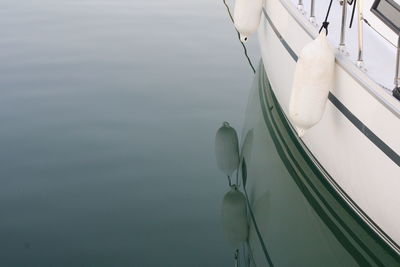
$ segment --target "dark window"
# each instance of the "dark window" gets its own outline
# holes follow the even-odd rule
[[[390,28],[395,32],[398,33],[400,32],[400,5],[395,2],[392,0],[375,0],[371,9],[372,14],[373,13],[379,18]]]

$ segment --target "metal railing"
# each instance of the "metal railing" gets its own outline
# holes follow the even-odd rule
[[[343,52],[344,50],[345,52],[345,38],[346,30],[347,12],[347,0],[343,0],[341,1],[342,7],[342,11],[341,26],[340,37],[339,50]]]
[[[315,0],[311,0],[310,13],[309,21],[314,24],[316,24],[315,11]]]
[[[400,90],[399,87],[400,89],[400,32],[399,34],[397,48],[397,57],[395,78],[395,85],[397,90]]]
[[[358,15],[357,13],[358,24],[357,22],[358,28],[357,27],[358,36],[358,51],[357,66],[361,68],[363,65],[363,0],[357,0],[357,11]]]
[[[364,52],[363,30],[363,24],[365,20],[363,16],[363,7],[364,3],[363,0],[358,0],[351,3],[357,5],[357,32],[358,48],[356,64],[359,68],[365,71],[364,66],[364,60],[363,56]],[[348,0],[341,0],[340,3],[342,6],[340,36],[338,50],[346,56],[348,56],[348,52],[346,50],[346,31]],[[395,77],[394,82],[395,88],[392,93],[400,100],[400,32],[399,32],[396,61]],[[311,0],[310,11],[310,15],[308,19],[313,25],[316,25],[315,8],[315,0]],[[305,14],[303,0],[298,0],[297,9],[303,14]]]

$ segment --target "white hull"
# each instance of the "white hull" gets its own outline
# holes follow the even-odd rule
[[[310,152],[333,179],[333,186],[337,186],[350,206],[354,208],[368,225],[375,231],[395,250],[399,253],[400,237],[400,130],[400,102],[388,94],[386,90],[373,81],[364,73],[354,65],[352,61],[338,54],[336,59],[335,76],[335,88],[332,88],[323,119],[315,126],[306,132],[302,140]],[[297,55],[303,47],[313,39],[317,31],[306,18],[299,13],[291,2],[286,0],[268,0],[264,5],[264,11],[259,30],[259,37],[263,60],[265,69],[275,95],[284,112],[288,116],[288,107]]]

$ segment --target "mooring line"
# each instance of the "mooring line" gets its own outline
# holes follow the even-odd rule
[[[244,50],[245,57],[247,58],[249,64],[253,71],[253,73],[256,73],[256,71],[248,55],[247,49],[243,42],[242,43],[240,39],[240,35],[235,26],[235,31],[237,32],[238,38]],[[234,20],[232,15],[230,11],[230,9],[226,2],[226,0],[223,0],[223,2],[228,12],[230,18],[234,26]]]

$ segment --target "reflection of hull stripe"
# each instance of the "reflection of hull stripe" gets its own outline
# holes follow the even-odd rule
[[[357,215],[355,215],[353,210],[348,208],[347,204],[339,197],[335,197],[336,191],[331,188],[325,180],[317,177],[323,177],[323,175],[305,153],[301,151],[301,147],[296,142],[294,134],[284,116],[278,102],[273,95],[272,89],[269,88],[272,100],[268,101],[264,89],[266,86],[260,86],[260,98],[261,106],[264,118],[273,138],[277,149],[283,161],[300,189],[310,204],[335,235],[338,240],[344,246],[360,265],[365,266],[369,264],[364,257],[354,246],[351,242],[338,227],[329,216],[329,213],[361,248],[367,253],[376,264],[383,266],[384,265],[347,225],[340,217],[324,198],[301,167],[285,142],[281,132],[279,132],[279,127],[272,114],[272,110],[274,107],[280,118],[281,122],[286,129],[289,136],[296,147],[303,155],[308,164],[317,178],[323,185],[323,189],[328,190],[332,193],[332,196],[336,202],[346,209],[347,214],[350,213],[351,217],[357,221],[363,227],[363,231],[372,232]],[[393,251],[379,237],[362,232],[365,234],[374,240],[369,240],[380,244],[378,248],[383,249],[395,258],[399,255],[393,255]],[[301,180],[300,176],[307,181],[308,186],[314,191],[315,197]],[[284,151],[278,139],[280,139],[287,150]],[[323,209],[322,204],[326,207],[327,211]],[[266,107],[263,101],[267,103],[268,107]],[[263,73],[265,76],[265,70],[262,68]],[[296,168],[300,175],[296,174]],[[318,203],[318,199],[323,204]]]
[[[309,203],[311,205],[318,215],[326,224],[336,238],[343,246],[350,253],[360,266],[370,266],[370,265],[363,255],[357,250],[349,239],[337,225],[333,221],[333,220],[318,201],[312,195],[310,191],[312,189],[330,212],[331,215],[338,221],[341,219],[329,208],[328,204],[323,200],[317,190],[307,178],[307,176],[297,162],[284,141],[280,141],[277,139],[284,140],[281,134],[277,129],[278,127],[274,119],[270,117],[266,110],[266,108],[262,103],[262,109],[265,120],[270,132],[273,136],[273,140],[280,156],[283,162],[299,188]],[[301,180],[300,176],[304,177],[311,189],[308,188]],[[272,103],[268,103],[269,108],[276,108]],[[262,93],[260,90],[260,101],[262,101]],[[344,228],[343,222],[339,224]],[[383,266],[383,264],[378,261],[380,266]],[[351,230],[347,229],[347,232],[351,233]],[[361,241],[357,241],[360,245]],[[350,234],[354,237],[356,235]],[[284,155],[286,151],[287,155]],[[376,258],[373,255],[372,258]]]
[[[248,205],[250,215],[254,225],[255,230],[259,239],[267,261],[268,262],[270,267],[272,267],[274,266],[270,256],[268,252],[264,241],[262,237],[255,219],[255,217],[248,200],[249,199],[247,193],[246,189],[244,186],[244,190],[246,197],[247,207]]]
[[[377,136],[365,125],[342,103],[330,92],[328,98],[330,101],[345,117],[377,147],[398,166],[400,167],[400,156],[382,140]],[[270,25],[272,29],[287,51],[296,62],[299,58],[284,39],[275,26],[272,22],[264,7],[263,12]]]
[[[400,156],[387,145],[378,137],[366,126],[353,114],[330,92],[328,98],[331,102],[345,117],[349,119],[352,124],[358,129],[372,142],[383,152],[390,158],[400,167]],[[400,247],[388,236],[359,208],[357,204],[353,202],[349,196],[340,188],[332,178],[329,180],[336,185],[340,190],[342,195],[351,203],[348,203],[354,207],[364,218],[364,219],[382,235],[382,237],[388,241],[399,254],[400,252]],[[298,57],[288,44],[283,38],[269,17],[265,9],[263,7],[263,13],[277,37],[294,60],[297,61]]]

